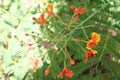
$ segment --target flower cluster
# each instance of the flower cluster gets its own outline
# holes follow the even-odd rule
[[[73,76],[73,71],[65,67],[66,68],[62,68],[64,69],[60,72],[59,71],[58,78],[61,78],[62,80],[63,76],[66,77],[72,78]],[[66,55],[66,59],[70,59],[70,64],[73,65],[75,64],[75,61],[72,59],[71,59],[69,55]],[[45,73],[46,76],[48,76],[50,72],[49,66],[48,68],[46,68],[44,73]]]
[[[96,56],[97,52],[98,51],[94,50],[94,47],[96,47],[100,41],[100,35],[98,33],[94,32],[93,32],[91,37],[89,41],[87,43],[87,47],[86,45],[87,51],[85,53],[86,58],[85,60],[85,64],[88,60],[88,59],[94,56]],[[47,6],[47,10],[44,10],[44,13],[41,14],[39,18],[40,19],[36,19],[34,16],[33,19],[35,24],[45,25],[44,24],[46,23],[45,14],[49,14],[47,15],[50,16],[54,14],[53,9],[53,4],[51,3],[50,2]],[[62,79],[64,77],[72,78],[74,73],[72,73],[74,72],[65,66],[67,65],[64,65],[64,67],[58,74],[58,78]],[[84,8],[76,8],[75,6],[71,6],[71,8],[74,12],[74,16],[72,18],[73,22],[76,22],[79,20],[79,15],[81,15],[87,10]],[[66,54],[65,53],[65,58],[68,59],[70,59],[70,63],[71,65],[75,65],[75,63],[74,59],[71,59],[70,55]],[[50,64],[47,69],[46,67],[44,74],[47,76],[50,74],[50,70],[49,66],[50,68]],[[41,44],[44,48],[48,48],[49,47],[47,42],[43,41],[42,40]],[[53,49],[57,51],[58,49],[59,48],[55,45],[57,44],[54,45],[50,48]],[[35,71],[37,70],[38,66],[38,61],[36,61],[35,64]],[[84,41],[82,40],[79,38],[78,38],[74,41],[79,42]],[[72,23],[72,22],[70,22],[70,26]],[[66,26],[67,29],[69,26]]]
[[[51,3],[50,2],[47,6],[48,10],[45,10],[45,12],[49,15],[53,15],[54,14],[53,11],[53,4]]]
[[[63,69],[58,75],[58,77],[62,79],[63,76],[71,78],[73,77],[73,71],[67,68],[63,68]]]
[[[74,12],[75,15],[80,14],[80,15],[84,13],[85,12],[85,8],[76,8],[75,6],[71,6],[71,8]]]
[[[45,17],[45,13],[47,13],[49,15],[53,15],[54,14],[53,11],[53,5],[54,4],[50,3],[47,5],[47,9],[49,10],[44,10],[44,13],[41,14],[39,18],[33,17],[32,19],[34,22],[34,24],[38,24],[43,25],[46,23]]]
[[[31,19],[35,22],[32,23],[36,24],[39,24],[44,25],[46,22],[45,18],[45,14],[41,14],[38,19],[35,17],[34,17]]]
[[[82,15],[85,11],[87,9],[83,8],[76,8],[75,6],[71,6],[71,8],[74,12],[75,17],[74,17],[73,21],[76,22],[80,19],[79,18],[78,14]]]
[[[89,57],[95,56],[97,53],[97,51],[93,49],[96,45],[97,46],[100,41],[100,35],[98,33],[94,32],[93,31],[91,39],[87,42],[87,48],[86,46],[87,50],[85,53],[86,56],[85,63],[87,62]]]

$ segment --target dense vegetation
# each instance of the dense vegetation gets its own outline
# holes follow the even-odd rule
[[[116,80],[120,80],[120,22],[120,0],[1,0],[0,3],[0,80],[62,80]]]

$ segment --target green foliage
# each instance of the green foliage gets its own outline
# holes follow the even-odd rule
[[[71,78],[63,77],[63,80],[80,80],[78,79],[85,80],[120,80],[120,37],[120,0],[60,0],[62,1],[56,0],[0,0],[0,25],[1,23],[0,30],[0,80],[8,80],[6,79],[13,80],[61,80],[58,77],[59,72],[63,70],[64,67],[66,67],[73,71],[73,77]],[[96,32],[100,34],[101,38],[100,42],[94,49],[98,51],[96,56],[88,59],[87,63],[84,62],[86,57],[85,55],[86,47],[87,43],[91,37],[92,32]],[[39,17],[43,13],[43,9],[47,9],[47,3],[53,3],[54,7],[54,15],[50,16],[45,16],[46,24],[44,25],[37,24],[33,24],[32,17]],[[71,8],[72,5],[82,8],[85,7],[86,9],[85,13],[79,16],[78,22],[73,22],[74,14]],[[48,76],[45,75],[45,71],[48,67],[50,71]],[[75,64],[71,66],[70,61],[72,58],[75,62]],[[37,62],[34,62],[34,60],[38,60],[38,69],[36,68]],[[33,48],[28,48],[29,40],[30,40],[30,46]],[[77,38],[80,38],[80,42],[76,41]],[[67,54],[70,58],[66,59]],[[34,71],[35,67],[37,70],[36,72]]]

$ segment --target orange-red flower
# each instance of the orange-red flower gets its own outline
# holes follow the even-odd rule
[[[71,8],[74,12],[75,15],[79,14],[79,9],[74,6],[71,6]]]
[[[70,61],[71,66],[72,65],[76,64],[75,63],[75,62],[72,58]]]
[[[76,6],[71,6],[71,8],[74,12],[75,15],[79,14],[83,14],[84,13],[86,9],[84,8],[80,8],[82,9],[78,8],[74,7]]]
[[[85,57],[86,57],[84,62],[86,63],[87,62],[89,57],[92,56],[91,52],[90,51],[86,51],[85,53]]]
[[[94,42],[93,40],[89,40],[87,43],[87,48],[88,50],[93,47],[94,47],[99,43]]]
[[[34,68],[33,72],[36,72],[39,67],[39,60],[37,59],[36,58],[33,62]]]
[[[46,10],[46,13],[49,15],[53,15],[53,11]]]
[[[39,24],[44,25],[46,22],[45,17],[44,19],[45,15],[43,14],[41,14],[39,18],[37,18],[33,17],[32,19],[34,22],[34,24]]]
[[[53,4],[51,3],[50,2],[47,6],[48,10],[46,10],[46,13],[49,15],[53,15]]]
[[[50,3],[47,5],[48,9],[53,10],[53,5],[54,4]]]
[[[46,76],[49,75],[50,71],[50,69],[48,68],[45,70],[45,74]]]
[[[87,43],[87,48],[88,50],[92,50],[93,47],[97,46],[100,41],[100,35],[98,33],[94,32],[92,33],[92,37]]]
[[[93,31],[91,39],[87,42],[87,47],[85,47],[89,50],[85,52],[86,57],[85,62],[86,63],[87,62],[89,57],[94,56],[96,56],[97,52],[97,51],[92,48],[96,46],[97,46],[100,41],[100,35],[98,33],[94,32]]]
[[[79,16],[75,16],[73,20],[75,22],[77,22],[79,20]]]
[[[71,78],[73,77],[73,71],[67,68],[64,68],[58,75],[58,77],[62,79],[63,76]]]
[[[42,14],[40,16],[40,24],[43,25],[47,22],[45,20],[44,17],[46,15]]]
[[[98,33],[94,32],[93,31],[91,40],[95,41],[97,44],[100,40],[100,35]]]
[[[79,8],[79,14],[83,14],[84,13],[86,9],[85,8],[81,8],[80,10]]]
[[[92,58],[94,56],[92,52],[89,50],[85,52],[85,57],[86,57],[84,62],[86,63],[88,61],[89,57]]]
[[[90,50],[94,56],[97,54],[97,51],[92,49],[90,49]]]

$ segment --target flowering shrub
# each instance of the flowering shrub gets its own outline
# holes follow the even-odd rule
[[[6,1],[4,0],[0,2],[0,17],[1,17],[0,21],[1,25],[0,30],[0,46],[0,80],[62,80],[80,80],[78,79],[85,80],[99,80],[100,77],[103,80],[119,80],[120,70],[119,71],[120,61],[120,22],[119,15],[120,17],[119,11],[120,13],[119,4],[119,0],[112,1],[106,0],[93,1],[89,0],[83,1],[85,0],[60,0],[62,1],[57,0],[53,1],[54,0],[14,0]]]

